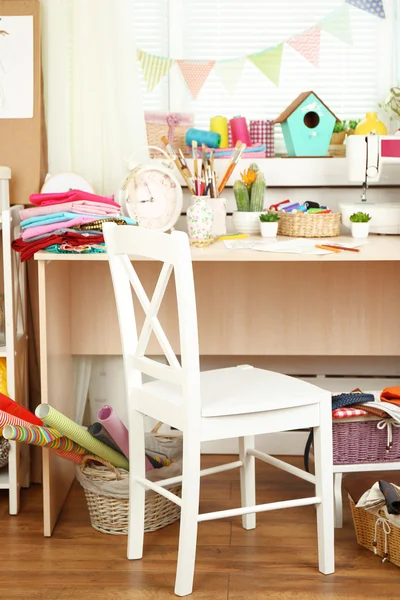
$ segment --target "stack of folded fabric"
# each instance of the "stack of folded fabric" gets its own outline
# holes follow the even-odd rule
[[[105,252],[104,238],[102,232],[103,223],[112,221],[120,225],[137,225],[136,221],[122,215],[120,205],[116,203],[112,197],[105,197],[78,190],[70,190],[63,193],[35,194],[30,196],[30,200],[34,207],[20,210],[22,234],[20,238],[12,242],[13,249],[21,254],[21,261],[25,261],[32,257],[37,251],[44,249],[57,253],[88,253]]]

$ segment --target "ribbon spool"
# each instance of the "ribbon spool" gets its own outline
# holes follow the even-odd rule
[[[200,147],[203,143],[209,148],[220,148],[221,140],[221,134],[209,131],[190,128],[186,133],[185,141],[188,146],[192,146],[192,141],[196,141]]]

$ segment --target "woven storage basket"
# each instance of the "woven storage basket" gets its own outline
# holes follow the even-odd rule
[[[1,436],[0,439],[0,468],[4,467],[8,462],[9,451],[10,449],[10,444],[8,440]]]
[[[108,462],[87,454],[80,465],[81,478],[80,483],[84,489],[92,526],[100,532],[116,535],[128,535],[129,498],[115,498],[93,492],[87,482],[93,481],[98,482],[110,482],[129,478],[129,473],[125,470],[116,468]],[[180,518],[180,507],[163,496],[148,489],[145,498],[145,532],[152,532],[171,524]],[[181,495],[181,484],[168,488],[171,492],[179,496]],[[104,466],[91,465],[89,461],[96,461]]]
[[[154,113],[146,112],[145,117],[148,145],[158,147],[161,143],[161,137],[166,136],[170,144],[176,149],[181,149],[184,154],[188,154],[185,138],[187,130],[193,126],[193,115],[180,113]],[[152,150],[150,154],[151,157],[163,157],[162,153]]]
[[[387,443],[387,428],[378,429],[377,425],[385,420],[373,417],[355,422],[341,422],[337,420],[333,422],[333,461],[335,465],[346,464],[353,464],[395,462],[400,462],[400,428],[393,426],[392,431],[392,447],[388,452],[386,451]],[[389,424],[391,419],[387,419]]]
[[[357,508],[351,497],[349,496],[350,504],[357,540],[360,545],[373,552],[374,548],[375,528],[377,536],[376,539],[377,544],[376,548],[376,552],[380,557],[384,557],[385,550],[385,534],[382,525],[377,523],[378,517],[362,508]],[[390,533],[387,534],[387,545],[388,555],[387,560],[397,566],[400,566],[400,528],[397,527],[390,523]],[[384,512],[380,511],[381,518],[384,518]]]
[[[313,213],[311,214],[298,212],[294,213],[287,213],[283,211],[279,211],[279,217],[278,234],[283,236],[312,238],[333,237],[340,235],[340,231],[341,213]]]

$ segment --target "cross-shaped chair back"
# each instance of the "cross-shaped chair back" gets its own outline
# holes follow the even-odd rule
[[[135,402],[135,391],[142,386],[142,374],[181,386],[184,400],[182,408],[186,413],[186,423],[191,414],[197,420],[200,414],[200,382],[198,336],[194,283],[190,247],[187,235],[178,231],[168,234],[133,226],[121,226],[111,223],[104,225],[103,231],[106,244],[116,301],[122,345],[128,400]],[[158,314],[172,271],[174,275],[176,291],[181,360],[179,361],[158,319]],[[134,267],[135,261],[145,259],[162,262],[160,274],[151,299],[150,300]],[[168,364],[163,364],[147,356],[146,352],[152,331],[156,337],[165,356]],[[132,293],[132,288],[144,312],[145,316],[142,330],[138,333]]]

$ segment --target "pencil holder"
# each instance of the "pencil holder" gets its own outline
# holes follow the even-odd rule
[[[213,217],[212,236],[215,238],[227,234],[226,225],[226,210],[227,202],[225,198],[220,197],[218,198],[207,198],[207,204],[213,211],[214,219]]]
[[[210,198],[206,196],[192,196],[192,203],[187,210],[187,222],[189,238],[191,242],[204,243],[211,243],[213,240],[213,231],[214,213],[213,209],[209,206],[208,202]]]

